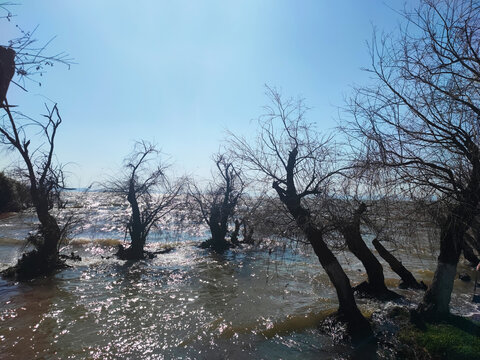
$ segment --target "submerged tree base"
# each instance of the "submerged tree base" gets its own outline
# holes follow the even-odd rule
[[[129,260],[134,261],[152,259],[157,255],[162,254],[168,253],[174,250],[174,248],[170,247],[163,250],[155,251],[157,252],[152,252],[144,250],[140,251],[131,247],[125,248],[122,244],[118,245],[118,250],[115,255],[121,260]]]
[[[362,317],[364,319],[364,323],[358,322],[347,321],[347,316],[340,311],[336,311],[326,317],[324,321],[320,325],[320,329],[324,332],[333,337],[334,341],[350,342],[357,348],[364,348],[366,352],[374,351],[375,354],[377,342],[368,320]]]
[[[386,288],[379,288],[372,286],[369,282],[365,281],[358,285],[353,288],[356,295],[360,297],[367,298],[376,299],[382,301],[398,300],[403,297],[399,294]]]
[[[402,280],[401,280],[398,286],[399,289],[406,289],[423,290],[423,291],[427,290],[428,287],[427,286],[423,281],[417,282],[408,282],[408,283]]]
[[[220,253],[225,251],[233,247],[234,246],[230,243],[226,241],[213,241],[213,239],[208,239],[200,244],[199,247],[203,249],[211,249],[215,251]]]
[[[1,272],[1,275],[6,279],[22,281],[30,280],[35,278],[53,275],[56,271],[70,267],[57,255],[49,257],[37,250],[33,250],[27,253],[24,253],[15,266],[8,268]]]

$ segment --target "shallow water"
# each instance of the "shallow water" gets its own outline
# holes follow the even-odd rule
[[[338,354],[339,349],[333,350],[330,338],[319,335],[315,329],[310,329],[306,315],[334,307],[335,300],[330,288],[320,297],[316,295],[324,280],[316,267],[303,266],[302,272],[294,272],[294,266],[283,259],[268,258],[264,252],[250,251],[214,256],[189,244],[151,261],[135,263],[101,259],[99,255],[92,255],[84,264],[80,263],[50,279],[38,280],[27,285],[0,283],[1,318],[1,352],[5,358],[33,358],[40,355],[46,358],[76,359],[89,358],[101,359],[134,358],[200,358],[211,359],[236,358],[317,358],[319,352]],[[291,324],[281,324],[290,318]],[[114,249],[105,248],[105,254]],[[299,334],[291,333],[297,329]]]
[[[118,233],[101,230],[102,237],[78,238],[65,248],[65,252],[74,251],[82,256],[82,262],[71,263],[72,267],[49,279],[42,279],[23,284],[0,281],[0,359],[138,359],[340,359],[352,356],[351,348],[335,343],[330,335],[321,334],[315,326],[317,321],[337,307],[335,293],[314,255],[307,249],[278,248],[272,252],[244,247],[219,256],[197,248],[195,240],[175,242],[175,250],[151,260],[134,263],[105,258],[115,251],[114,245],[120,241]],[[34,220],[28,214],[0,221],[0,267],[4,268],[15,261],[23,249],[20,235],[27,233]],[[401,253],[403,262],[419,280],[430,281],[435,265],[433,257]],[[462,314],[478,314],[478,310],[470,301],[473,284],[456,280],[451,309]],[[366,278],[361,265],[347,254],[340,254],[339,258],[345,267],[352,282],[357,283]],[[358,300],[361,309],[367,314],[386,306],[372,301]],[[387,282],[393,289],[398,283],[398,277],[385,267]],[[422,296],[421,292],[397,290],[415,302]],[[148,245],[152,251],[173,242],[158,240]]]

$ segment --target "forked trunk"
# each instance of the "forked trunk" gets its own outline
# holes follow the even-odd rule
[[[348,332],[355,344],[370,342],[373,337],[373,333],[369,321],[363,317],[356,304],[353,291],[349,279],[334,254],[328,247],[323,239],[323,233],[315,224],[308,209],[304,208],[301,203],[302,195],[297,194],[294,178],[298,149],[295,147],[289,154],[286,170],[286,175],[285,188],[282,188],[276,180],[271,186],[275,189],[281,200],[295,220],[298,227],[305,235],[307,239],[312,246],[321,264],[335,288],[339,302],[338,314],[340,319],[346,323]]]
[[[342,229],[342,233],[349,249],[362,263],[367,273],[368,279],[368,283],[362,283],[356,290],[365,294],[366,295],[375,297],[384,300],[388,300],[397,298],[400,296],[386,287],[382,265],[366,245],[360,233],[359,225],[351,224],[351,226],[346,226]]]
[[[373,337],[373,333],[369,322],[361,313],[356,304],[353,291],[349,279],[334,254],[328,247],[323,239],[323,232],[315,226],[307,209],[303,208],[300,202],[300,197],[295,193],[285,194],[274,182],[274,187],[280,195],[280,198],[294,218],[298,227],[302,230],[318,258],[320,263],[326,272],[330,280],[335,287],[339,303],[338,316],[347,326],[347,330],[354,343],[358,344],[370,341]]]

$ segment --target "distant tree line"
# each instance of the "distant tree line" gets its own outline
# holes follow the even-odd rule
[[[28,186],[21,182],[5,175],[3,172],[0,172],[0,213],[13,212],[17,212],[23,210],[27,208],[31,205],[31,199],[29,190]]]

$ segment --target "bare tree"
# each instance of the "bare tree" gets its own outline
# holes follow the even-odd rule
[[[126,198],[130,206],[131,213],[125,225],[131,240],[130,246],[126,249],[120,248],[117,255],[122,259],[135,260],[144,259],[146,254],[144,247],[152,227],[158,225],[158,221],[174,210],[179,205],[178,196],[183,188],[184,180],[179,180],[173,184],[167,175],[168,165],[157,161],[159,152],[154,145],[144,141],[140,141],[135,143],[133,152],[126,158],[123,168],[123,174],[109,181],[105,187],[105,191],[113,193],[122,198]]]
[[[61,166],[55,164],[54,153],[57,130],[62,121],[57,105],[47,109],[46,122],[30,120],[22,122],[25,118],[22,114],[13,112],[5,98],[2,108],[4,112],[0,126],[0,139],[2,143],[15,149],[20,155],[25,165],[23,172],[29,183],[32,202],[40,223],[39,230],[39,236],[34,237],[36,250],[24,255],[15,268],[8,272],[12,275],[17,275],[21,278],[27,278],[49,274],[62,265],[58,258],[58,250],[65,233],[65,229],[60,227],[56,219],[51,213],[54,204],[60,197],[60,192],[64,187],[64,174]],[[35,126],[40,128],[46,144],[30,150],[31,140],[27,138],[26,126]]]
[[[242,237],[242,242],[249,245],[253,245],[255,243],[254,234],[258,225],[266,219],[263,210],[266,200],[266,194],[263,192],[252,195],[245,195],[241,197],[241,201],[236,212],[235,229],[232,234],[232,238],[239,235],[241,229]]]
[[[7,147],[14,150],[20,155],[25,167],[21,169],[29,183],[32,202],[40,223],[38,234],[30,239],[36,250],[23,255],[16,266],[5,271],[4,275],[22,278],[30,278],[49,274],[65,265],[58,258],[59,245],[66,236],[71,221],[67,220],[65,224],[60,226],[57,220],[51,213],[54,203],[60,201],[60,193],[64,186],[64,173],[61,165],[56,164],[54,153],[57,131],[62,121],[57,105],[50,107],[46,106],[46,113],[43,120],[35,120],[14,109],[17,105],[10,105],[7,99],[7,93],[10,83],[14,83],[25,89],[14,80],[33,79],[34,75],[41,73],[44,68],[58,62],[69,66],[72,60],[63,53],[48,55],[44,55],[49,42],[39,47],[33,36],[34,32],[24,32],[17,26],[21,33],[19,37],[11,40],[7,45],[0,46],[0,108],[3,112],[0,124],[0,141]],[[8,9],[8,4],[2,3],[0,9],[6,16],[0,16],[4,20],[11,21],[12,15]],[[41,138],[41,145],[33,145],[39,134]],[[41,130],[37,132],[29,131],[31,129]]]
[[[378,81],[371,87],[359,87],[350,103],[354,121],[349,133],[365,141],[365,163],[373,167],[387,169],[393,182],[409,188],[410,194],[431,201],[442,200],[447,210],[440,228],[440,253],[433,281],[417,311],[426,318],[442,317],[449,314],[449,306],[457,265],[462,248],[465,234],[477,213],[480,199],[480,106],[479,102],[480,54],[480,8],[476,2],[468,0],[422,0],[418,8],[404,13],[407,24],[399,38],[374,40],[371,50],[372,64],[369,71]]]
[[[233,217],[240,199],[245,189],[245,183],[243,182],[241,172],[229,158],[224,154],[219,153],[214,156],[216,170],[213,181],[209,182],[204,190],[200,189],[195,183],[190,183],[189,195],[196,210],[201,220],[209,227],[211,234],[211,239],[205,242],[202,246],[210,248],[221,253],[232,245],[226,239],[229,229],[229,223],[235,221]]]
[[[313,196],[328,192],[330,183],[339,171],[334,164],[334,150],[328,139],[319,139],[304,118],[306,108],[302,101],[286,100],[274,89],[267,87],[267,94],[271,101],[271,105],[267,107],[265,116],[260,120],[261,130],[254,146],[246,140],[233,135],[232,142],[238,157],[242,159],[249,168],[262,174],[271,182],[272,186],[282,203],[310,244],[336,290],[339,302],[338,317],[347,324],[347,329],[354,342],[359,342],[372,337],[372,331],[369,323],[363,316],[357,307],[349,279],[335,256],[326,243],[324,237],[324,225],[309,208],[309,200]]]

